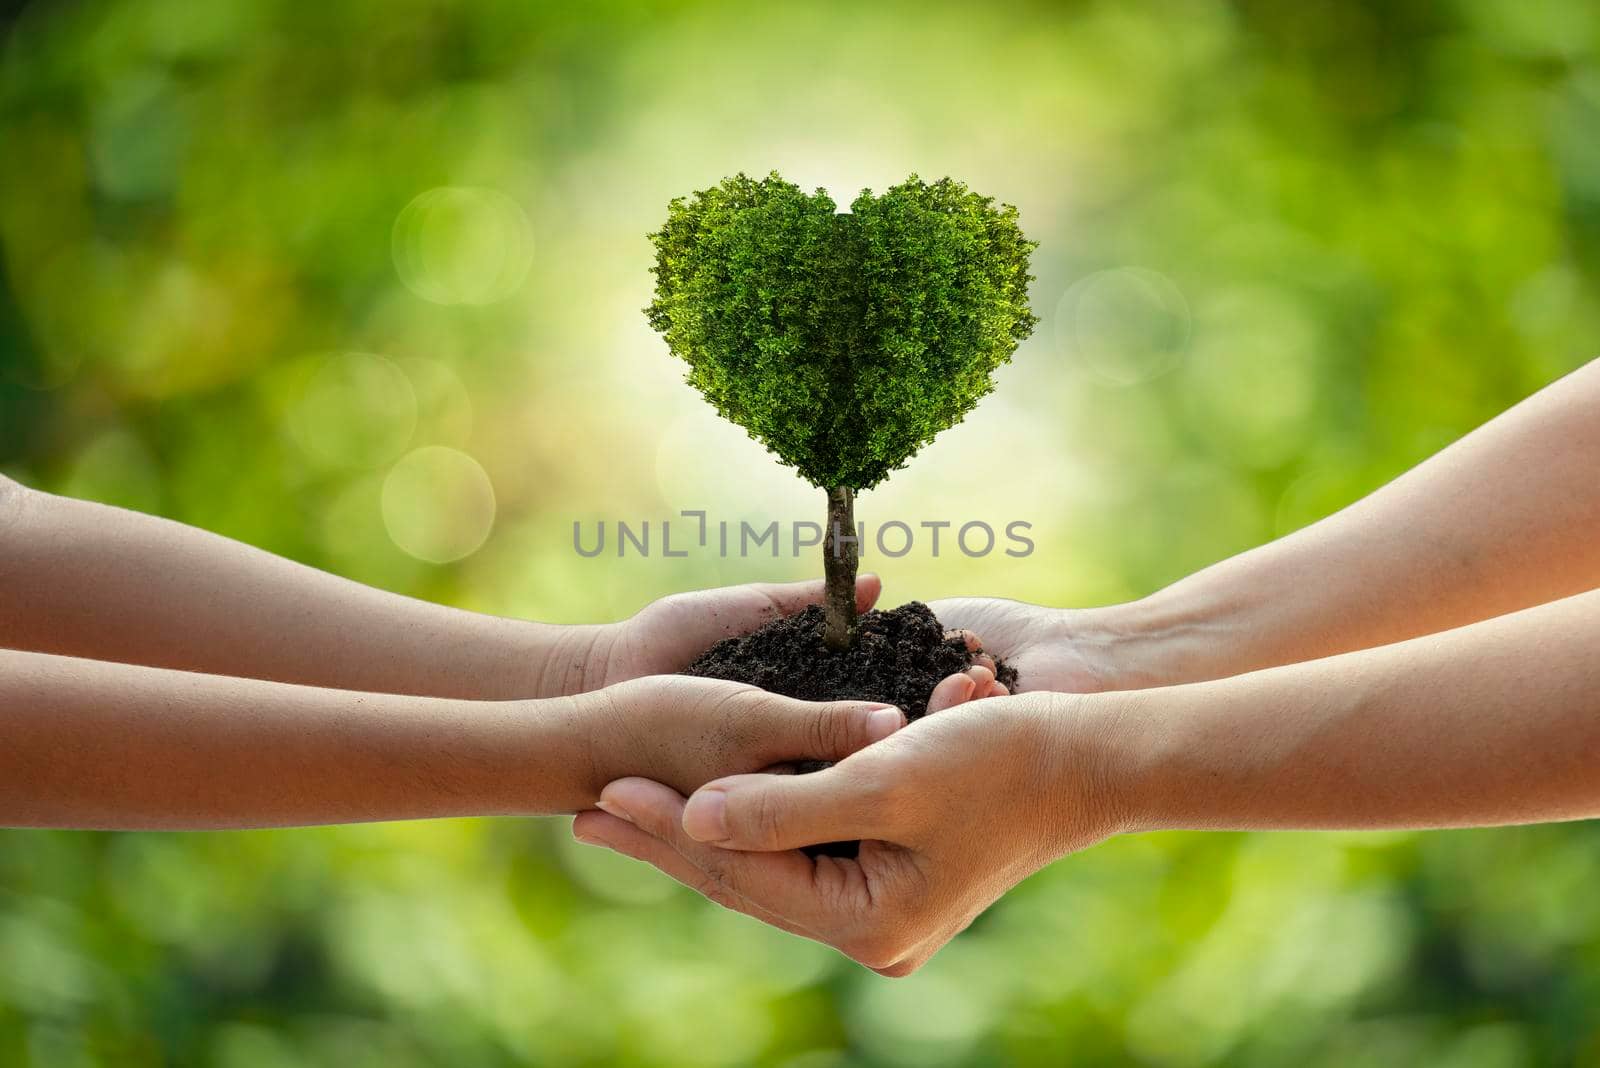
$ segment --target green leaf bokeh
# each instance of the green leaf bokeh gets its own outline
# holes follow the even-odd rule
[[[674,588],[812,574],[812,556],[578,557],[572,522],[656,519],[703,507],[716,519],[813,519],[813,491],[695,397],[637,312],[650,298],[650,233],[670,197],[735,173],[776,169],[805,188],[882,190],[910,173],[951,174],[1019,209],[1036,251],[1030,301],[1042,320],[980,406],[857,506],[858,519],[1031,521],[1034,555],[865,557],[898,600],[980,592],[1078,605],[1134,596],[1338,509],[1600,349],[1600,14],[1592,3],[1461,0],[1310,4],[1166,0],[1042,3],[347,2],[131,0],[24,6],[0,52],[0,470],[31,485],[173,516],[371,584],[469,607],[558,621],[618,618]],[[632,863],[568,845],[561,822],[466,821],[230,835],[0,834],[0,1064],[285,1066],[1142,1064],[1164,1066],[1600,1064],[1600,833],[1591,825],[1425,835],[1159,835],[1112,842],[1036,875],[909,981],[882,981],[817,948],[716,910]]]

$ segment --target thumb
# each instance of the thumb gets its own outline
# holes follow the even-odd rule
[[[810,702],[772,695],[767,697],[770,707],[761,711],[762,745],[769,763],[811,760],[838,761],[875,742],[881,741],[905,726],[907,719],[896,706],[872,702],[854,701]]]
[[[775,610],[779,616],[785,617],[799,613],[809,606],[822,603],[827,595],[824,580],[806,580],[789,583],[753,583],[746,587],[757,592],[767,599],[770,608]],[[881,593],[883,583],[875,573],[867,572],[858,575],[856,582],[856,609],[863,614],[871,608]]]
[[[706,785],[691,796],[682,814],[682,828],[692,839],[726,848],[751,851],[782,851],[825,842],[880,838],[884,836],[884,790],[852,770],[837,765],[815,773],[803,775],[752,774],[729,777]]]

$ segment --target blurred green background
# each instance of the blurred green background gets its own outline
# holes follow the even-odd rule
[[[878,558],[891,602],[973,592],[1076,605],[1130,598],[1344,505],[1600,350],[1600,13],[1589,0],[1312,3],[835,4],[132,0],[27,6],[6,20],[0,83],[0,470],[34,486],[168,515],[382,587],[473,608],[558,621],[614,619],[681,587],[816,574],[812,558],[578,558],[572,521],[664,519],[687,507],[721,518],[821,519],[821,497],[711,412],[645,325],[651,231],[671,198],[743,169],[851,194],[946,172],[1017,206],[1038,250],[1033,305],[1043,321],[976,413],[857,505],[861,519],[1031,521],[1033,556]],[[1600,1064],[1600,833],[1591,825],[1427,835],[1158,835],[1112,842],[1033,877],[913,979],[882,981],[821,949],[712,908],[638,865],[568,844],[566,822],[481,820],[228,835],[0,834],[0,1064],[290,1066],[1030,1064],[1508,1066]]]

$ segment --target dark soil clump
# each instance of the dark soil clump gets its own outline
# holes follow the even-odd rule
[[[973,659],[961,637],[947,637],[944,626],[924,603],[913,601],[889,611],[870,611],[859,617],[854,645],[841,653],[823,645],[823,608],[815,605],[796,615],[772,622],[752,634],[720,641],[687,668],[685,674],[753,684],[774,693],[809,701],[860,700],[894,704],[912,721],[924,715],[933,689],[943,678],[968,669]],[[813,855],[856,856],[857,842],[825,844],[806,850]],[[1014,669],[997,662],[997,680],[1013,688],[1017,677]],[[829,766],[823,761],[807,761],[796,767],[801,774]]]

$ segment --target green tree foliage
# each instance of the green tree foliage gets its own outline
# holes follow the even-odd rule
[[[626,383],[639,368],[611,321],[618,300],[638,304],[625,235],[647,229],[620,195],[663,207],[700,166],[808,152],[869,173],[883,157],[925,160],[928,174],[1003,173],[1025,209],[1041,323],[1005,375],[1036,421],[993,428],[979,455],[952,456],[948,485],[902,493],[907,518],[971,497],[964,514],[1034,520],[1040,549],[1031,560],[906,557],[890,584],[937,596],[985,591],[1053,605],[1125,601],[1344,506],[1600,350],[1600,12],[1591,0],[1356,0],[1341,4],[1111,2],[1023,6],[941,0],[851,5],[615,0],[597,4],[100,0],[21,5],[0,50],[0,470],[33,486],[159,512],[400,593],[547,620],[617,619],[672,589],[803,575],[790,558],[578,561],[562,532],[591,505],[618,516],[657,515],[662,490],[651,458],[680,409]],[[1600,821],[1419,835],[1163,834],[1116,839],[1029,878],[914,978],[886,984],[818,946],[733,915],[628,860],[573,844],[563,823],[507,818],[213,835],[0,831],[0,1059],[4,1068],[194,1068],[848,1065],[883,1068],[1137,1063],[1155,1068],[1600,1065]],[[490,471],[505,527],[461,566],[413,561],[386,533],[378,494],[390,466],[333,465],[306,451],[294,429],[329,347],[386,356],[413,382],[415,408],[343,389],[328,418],[469,450]],[[502,189],[527,209],[537,248],[525,288],[494,306],[444,307],[409,290],[392,258],[398,216],[422,192],[451,182]],[[1168,363],[1140,355],[1166,345],[1176,315],[1190,340]],[[732,516],[737,494],[708,484],[700,503]],[[1153,290],[1123,266],[1161,272],[1181,298]]]
[[[1017,226],[1017,212],[948,178],[929,184],[914,176],[877,197],[864,190],[843,215],[823,190],[808,195],[774,173],[758,181],[741,174],[671,204],[666,223],[652,238],[656,251],[657,296],[647,310],[650,323],[689,366],[688,380],[726,417],[742,427],[818,487],[867,489],[883,480],[943,430],[960,421],[993,387],[991,376],[1037,324],[1027,301],[1029,242]]]

